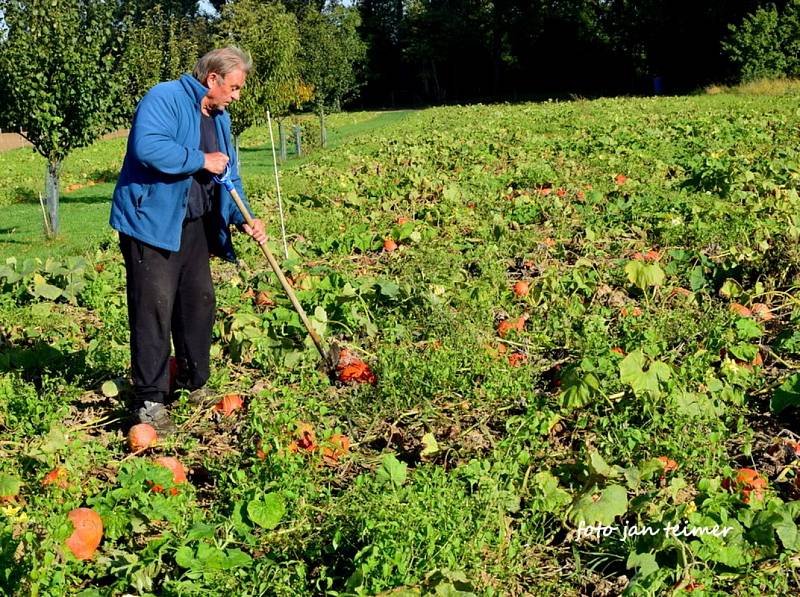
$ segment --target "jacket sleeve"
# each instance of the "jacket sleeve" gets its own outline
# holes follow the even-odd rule
[[[138,107],[132,131],[133,141],[132,148],[134,155],[141,163],[162,173],[172,175],[190,175],[202,168],[205,160],[203,152],[196,148],[190,148],[179,144],[176,139],[180,118],[174,103],[166,94],[150,93],[145,95]]]

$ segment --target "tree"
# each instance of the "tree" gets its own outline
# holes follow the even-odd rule
[[[319,112],[330,106],[340,107],[341,102],[352,96],[360,88],[359,69],[366,57],[366,44],[361,40],[358,30],[360,19],[357,10],[339,5],[334,6],[321,12],[311,8],[307,9],[300,22],[301,47],[300,58],[303,80],[314,87],[314,102]]]
[[[362,21],[359,31],[368,48],[367,59],[367,84],[365,89],[368,102],[377,105],[394,105],[398,95],[407,91],[404,87],[408,79],[403,58],[405,24],[403,4],[403,0],[358,0],[358,7]]]
[[[482,95],[488,83],[491,65],[492,13],[494,5],[483,0],[467,0],[456,2],[448,0],[415,0],[409,4],[406,19],[407,44],[404,50],[404,57],[407,62],[414,65],[425,96],[439,102],[454,98]]]
[[[220,45],[233,44],[249,52],[253,60],[253,71],[249,74],[240,100],[231,104],[232,132],[237,136],[251,125],[265,123],[267,109],[276,114],[286,113],[293,103],[297,102],[303,91],[298,66],[299,35],[296,17],[279,3],[263,3],[256,0],[237,0],[223,6],[218,28],[217,41]]]
[[[755,13],[747,15],[740,25],[729,25],[731,36],[722,43],[723,50],[738,69],[740,79],[744,81],[773,77],[800,77],[800,0],[793,0],[781,11],[774,5],[759,8]]]
[[[124,35],[123,49],[117,74],[123,92],[115,104],[115,117],[122,122],[129,122],[137,103],[148,89],[159,82],[177,78],[182,74],[191,71],[196,60],[210,44],[205,21],[199,18],[165,12],[159,4],[143,13],[138,6],[127,17],[123,27]]]
[[[0,125],[6,128],[21,129],[22,134],[47,161],[46,191],[50,236],[59,233],[59,172],[64,158],[74,149],[88,145],[113,126],[113,105],[116,93],[116,72],[120,38],[117,26],[116,3],[96,0],[0,0],[0,10],[7,28],[7,34],[0,46],[0,95],[3,99],[3,108],[0,112]]]

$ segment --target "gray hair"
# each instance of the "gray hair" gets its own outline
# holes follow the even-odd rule
[[[228,74],[233,71],[239,69],[247,73],[252,69],[252,60],[249,54],[234,46],[229,46],[224,48],[215,49],[207,53],[198,60],[193,69],[193,76],[199,81],[205,85],[209,74],[213,72],[224,78]]]

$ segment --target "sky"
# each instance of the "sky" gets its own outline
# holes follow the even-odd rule
[[[198,0],[198,8],[201,14],[209,15],[213,16],[217,14],[216,10],[213,7],[209,0]]]

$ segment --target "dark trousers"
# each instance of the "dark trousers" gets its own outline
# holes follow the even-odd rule
[[[120,246],[126,266],[127,298],[130,332],[130,344],[133,382],[137,401],[164,402],[170,391],[169,376],[170,338],[174,345],[178,367],[177,386],[191,390],[202,387],[210,377],[209,357],[215,309],[215,297],[211,279],[207,238],[201,218],[184,223],[179,251],[173,252],[151,246],[124,234],[120,233]]]

